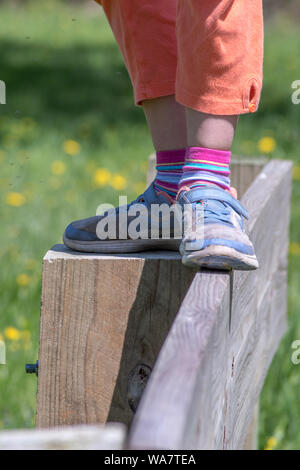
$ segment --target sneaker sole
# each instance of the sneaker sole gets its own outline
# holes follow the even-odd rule
[[[256,270],[259,266],[257,259],[255,255],[247,255],[237,251],[234,249],[229,247],[218,245],[212,245],[203,250],[195,251],[189,253],[185,252],[182,255],[182,263],[187,266],[194,267],[203,267],[211,269],[228,270],[234,269],[237,270]]]
[[[126,240],[107,240],[103,241],[101,240],[92,242],[90,241],[80,241],[69,239],[64,233],[63,240],[65,245],[71,249],[77,251],[95,253],[131,253],[155,250],[162,250],[179,251],[179,248],[181,240],[154,240],[148,239]]]

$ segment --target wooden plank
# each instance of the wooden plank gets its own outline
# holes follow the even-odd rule
[[[124,448],[125,439],[126,433],[125,426],[118,423],[111,423],[105,427],[98,425],[65,427],[59,428],[54,428],[47,430],[22,430],[0,431],[0,450],[120,450]]]
[[[255,407],[254,414],[250,423],[246,437],[243,446],[243,450],[257,450],[258,446],[258,433],[259,411],[259,407],[258,402]]]
[[[252,158],[250,159],[242,157],[233,156],[230,166],[231,175],[230,176],[231,182],[231,186],[236,187],[239,199],[244,195],[246,191],[266,164],[268,159],[262,158]]]
[[[235,272],[235,274],[199,272],[195,277],[187,293],[162,349],[134,420],[129,441],[130,448],[167,449],[242,449],[245,440],[264,379],[273,356],[285,330],[286,306],[286,277],[289,209],[291,180],[291,163],[286,161],[271,161],[263,170],[245,193],[242,201],[249,210],[251,217],[248,227],[256,248],[261,268],[254,272]]]
[[[48,252],[43,262],[43,276],[39,368],[37,404],[37,427],[47,427],[59,425],[117,421],[129,424],[145,384],[147,371],[151,371],[160,349],[187,290],[196,272],[183,267],[178,252],[151,252],[139,254],[109,256],[72,252],[62,245],[58,245]]]

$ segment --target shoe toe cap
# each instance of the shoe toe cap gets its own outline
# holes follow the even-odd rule
[[[66,239],[80,241],[94,241],[98,239],[96,235],[96,233],[89,232],[89,231],[78,228],[76,222],[72,222],[66,227],[64,236]]]

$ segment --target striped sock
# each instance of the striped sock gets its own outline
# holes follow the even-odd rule
[[[186,149],[175,149],[177,150],[164,151],[160,151],[156,153],[156,167],[157,173],[156,177],[154,181],[154,187],[156,191],[162,191],[167,193],[175,203],[175,201],[178,189],[178,184],[182,176],[182,168],[183,168]]]
[[[211,185],[219,187],[225,190],[230,190],[230,172],[229,168],[231,153],[230,151],[219,150],[197,147],[187,147],[186,151],[185,160],[182,177],[179,183],[179,190],[186,187],[189,189]]]

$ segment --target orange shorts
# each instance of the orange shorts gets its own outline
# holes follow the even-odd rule
[[[262,0],[97,0],[103,7],[121,51],[133,85],[136,104],[140,104],[145,100],[175,94],[178,102],[186,106],[206,113],[224,115],[240,114],[255,111],[258,106],[262,84],[263,44],[263,27]]]

